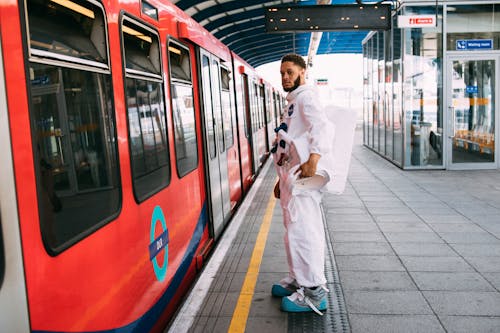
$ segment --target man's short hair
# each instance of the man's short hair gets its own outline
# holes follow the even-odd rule
[[[286,62],[292,62],[296,65],[300,66],[301,68],[306,69],[306,64],[304,60],[301,55],[295,54],[288,54],[284,56],[283,56],[281,60],[281,63]]]

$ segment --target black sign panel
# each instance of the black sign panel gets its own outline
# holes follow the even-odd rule
[[[270,7],[266,8],[266,32],[300,32],[323,31],[354,30],[389,30],[391,27],[391,5],[387,4],[365,4],[361,5],[330,5],[288,6]]]

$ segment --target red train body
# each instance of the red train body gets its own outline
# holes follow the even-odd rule
[[[0,65],[0,146],[4,160],[0,169],[1,236],[0,271],[0,326],[10,331],[55,332],[131,332],[160,331],[164,328],[247,191],[268,154],[272,130],[276,126],[283,98],[260,78],[253,69],[179,9],[165,1],[63,0],[10,0],[0,3]]]

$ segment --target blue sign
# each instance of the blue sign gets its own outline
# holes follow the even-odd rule
[[[493,48],[493,40],[491,39],[479,39],[475,40],[457,40],[456,43],[456,50],[492,50]]]
[[[478,86],[466,86],[466,93],[473,94],[478,93]]]

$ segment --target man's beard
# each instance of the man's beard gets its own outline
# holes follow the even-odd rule
[[[299,75],[295,81],[294,80],[294,85],[292,87],[288,88],[283,88],[285,92],[290,92],[294,90],[299,87],[300,83],[300,77]]]

